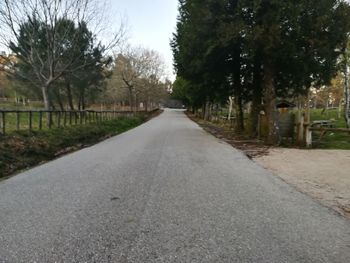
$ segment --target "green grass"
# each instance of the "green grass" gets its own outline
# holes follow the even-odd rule
[[[321,132],[313,132],[313,139],[314,143],[313,147],[320,149],[339,149],[350,150],[350,133],[340,132],[328,132],[320,139]],[[324,111],[324,113],[322,109],[312,109],[310,113],[311,121],[320,120],[332,120],[334,125],[338,128],[346,128],[346,124],[345,120],[343,116],[343,112],[339,113],[338,109],[331,109]]]
[[[58,128],[50,130],[34,131],[30,133],[27,131],[12,132],[8,135],[0,137],[0,178],[8,176],[18,171],[34,166],[38,164],[58,157],[59,156],[98,142],[104,139],[124,132],[141,124],[146,120],[146,116],[141,117],[127,118],[122,118],[115,120],[102,122],[97,125],[93,124],[80,125],[63,128]]]
[[[337,128],[345,128],[346,126],[345,120],[343,116],[343,111],[342,111],[339,116],[339,112],[338,109],[330,109],[323,112],[323,110],[321,109],[311,109],[310,113],[311,121],[320,120],[333,120]]]
[[[330,132],[323,136],[321,140],[319,140],[319,138],[320,134],[315,132],[313,135],[314,144],[314,148],[323,149],[335,149],[350,150],[350,133],[334,133]]]
[[[327,132],[320,140],[320,132],[313,132],[313,137],[314,143],[313,148],[320,149],[343,149],[350,150],[350,134],[345,132]],[[339,113],[339,109],[329,109],[325,111],[321,109],[310,109],[310,115],[311,121],[322,120],[332,120],[336,128],[346,128],[346,124],[343,116],[343,112]],[[245,113],[246,120],[245,124],[248,131],[249,131],[250,120],[249,119],[250,117],[248,113]],[[224,108],[222,111],[223,114],[227,114],[228,110]],[[285,146],[294,147],[294,145],[290,145],[290,142]]]
[[[6,133],[10,133],[17,130],[17,114],[15,113],[10,112],[6,112],[5,118],[6,120]],[[19,129],[20,131],[24,130],[28,130],[29,128],[29,113],[27,112],[21,112],[19,113],[20,125]],[[38,112],[32,112],[32,129],[35,130],[39,130],[40,113]],[[52,127],[58,126],[58,114],[59,113],[56,112],[52,113]],[[78,114],[72,114],[72,125],[79,124],[80,122],[80,115]],[[42,129],[47,129],[46,113],[42,113]],[[60,126],[63,126],[64,119],[64,115],[62,113],[60,120]],[[66,117],[66,124],[68,127],[69,123],[69,114],[67,114]],[[83,116],[83,121],[85,121],[84,118]]]
[[[17,122],[16,117],[16,113],[6,113],[5,117],[6,119],[6,133],[10,133],[16,130],[16,124]],[[27,130],[29,127],[29,113],[24,112],[20,112],[19,116],[20,118],[20,130]],[[39,129],[39,113],[37,112],[33,112],[32,115],[32,128],[35,129]],[[42,126],[44,129],[47,125],[46,124],[46,117],[44,113],[42,116]]]
[[[37,102],[31,102],[27,103],[24,105],[21,103],[16,103],[14,99],[10,99],[7,101],[1,101],[0,104],[0,109],[15,110],[23,110],[44,109],[44,107],[43,103]]]

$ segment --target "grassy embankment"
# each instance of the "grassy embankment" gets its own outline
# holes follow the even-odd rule
[[[30,133],[27,131],[11,132],[7,135],[0,138],[0,179],[22,170],[56,158],[64,154],[80,149],[131,129],[145,122],[150,116],[144,115],[131,118],[121,118],[116,120],[106,121],[96,124],[92,124],[80,125],[63,128],[57,128],[50,130],[34,131]]]

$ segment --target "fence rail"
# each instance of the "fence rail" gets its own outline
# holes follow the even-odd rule
[[[333,128],[315,127],[309,127],[307,123],[306,126],[306,139],[305,137],[306,145],[307,147],[311,147],[313,143],[313,132],[321,132],[320,136],[319,137],[319,141],[321,140],[324,135],[328,132],[337,133],[346,133],[350,134],[350,129],[344,128]]]
[[[113,120],[122,117],[133,117],[131,116],[146,114],[146,111],[140,111],[136,112],[128,111],[96,111],[92,110],[78,111],[61,111],[53,110],[49,111],[45,110],[0,110],[0,135],[4,135],[9,132],[12,131],[28,130],[29,131],[47,129],[77,125],[82,125],[92,123],[97,123],[108,120]]]

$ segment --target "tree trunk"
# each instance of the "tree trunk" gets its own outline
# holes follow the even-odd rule
[[[251,121],[251,131],[253,136],[257,136],[258,134],[258,129],[259,117],[261,109],[262,101],[262,90],[261,83],[262,79],[261,72],[261,63],[260,58],[255,58],[254,72],[253,81],[253,96],[252,100]]]
[[[139,107],[138,103],[138,99],[137,94],[135,91],[134,99],[134,103],[133,110],[136,115],[136,111],[137,113]]]
[[[206,102],[203,102],[202,107],[202,119],[205,120],[206,116]]]
[[[310,125],[311,119],[310,104],[310,96],[311,98],[310,94],[311,96],[310,92],[312,91],[308,90],[306,98],[305,107],[306,107],[305,110],[305,122],[309,123]]]
[[[304,111],[303,113],[305,103],[304,99],[305,99],[304,97],[300,95],[298,99],[298,103],[297,122],[297,138],[296,142],[298,146],[303,146],[304,144]]]
[[[276,98],[274,78],[275,74],[273,69],[271,65],[268,63],[264,65],[264,75],[263,84],[264,88],[265,110],[266,116],[268,124],[268,132],[267,143],[273,145],[278,145],[280,142],[280,135],[278,121],[278,116],[276,106]]]
[[[208,99],[207,99],[204,105],[203,104],[204,108],[204,120],[209,121],[210,119],[210,114],[211,116],[210,110],[211,104]]]
[[[240,41],[239,41],[235,49],[233,61],[235,62],[233,65],[233,85],[235,101],[236,111],[236,127],[235,125],[236,132],[240,133],[244,131],[245,128],[244,123],[243,99],[243,92],[241,82],[241,52]]]
[[[235,97],[236,115],[236,125],[235,129],[237,133],[242,133],[244,130],[245,129],[244,124],[244,113],[242,97],[241,96],[237,96]]]
[[[129,95],[129,103],[130,111],[134,111],[133,106],[133,96],[132,87],[128,87]]]
[[[61,97],[59,90],[58,89],[54,91],[55,96],[57,100],[57,102],[59,106],[61,111],[64,111],[64,107]]]
[[[42,93],[44,102],[45,110],[51,110],[51,103],[49,97],[48,90],[48,86],[43,86],[42,89]]]
[[[350,128],[350,97],[349,78],[349,68],[347,64],[348,63],[345,63],[344,74],[345,78],[344,76],[344,118],[346,122],[347,128]]]
[[[46,85],[42,87],[42,94],[44,102],[44,106],[46,111],[50,111],[51,109],[51,101],[49,97],[48,86],[49,85]],[[51,114],[47,113],[46,114],[46,123],[47,127],[50,127],[51,125]]]
[[[74,107],[73,99],[71,89],[70,83],[68,81],[66,84],[67,95],[68,103],[71,111],[72,109],[73,111],[75,110]]]
[[[230,96],[229,99],[229,108],[228,117],[227,117],[229,121],[231,121],[233,108],[233,97]]]
[[[83,89],[81,92],[81,110],[85,110],[86,106],[85,99],[85,92]]]

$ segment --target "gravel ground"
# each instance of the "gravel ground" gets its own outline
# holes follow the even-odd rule
[[[270,149],[267,155],[255,158],[255,161],[271,171],[278,176],[301,191],[308,194],[319,201],[323,204],[334,209],[350,219],[350,150],[306,150],[296,149],[276,148]]]
[[[296,190],[227,144],[211,136],[190,120],[180,111],[166,110],[162,115],[135,129],[94,146],[69,155],[18,175],[0,183],[0,262],[206,262],[345,262],[350,262],[350,222]]]

